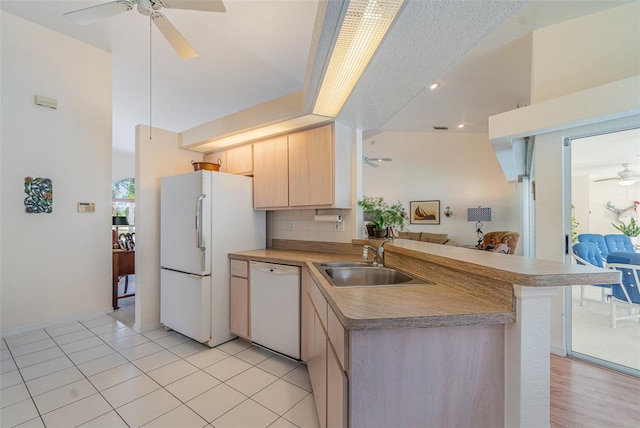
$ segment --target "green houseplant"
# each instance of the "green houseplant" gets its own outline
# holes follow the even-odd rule
[[[399,201],[391,205],[384,201],[383,197],[372,197],[364,196],[362,200],[358,201],[358,204],[363,210],[366,215],[366,220],[373,224],[376,230],[376,237],[385,237],[388,227],[396,227],[403,229],[405,225],[407,214],[405,208]]]
[[[640,225],[636,222],[634,218],[631,218],[628,225],[625,225],[624,222],[621,222],[621,225],[615,225],[613,222],[612,224],[615,228],[624,234],[632,238],[640,235]]]

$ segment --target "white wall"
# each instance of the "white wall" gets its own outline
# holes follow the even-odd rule
[[[640,69],[640,1],[580,18],[563,22],[534,32],[532,59],[532,90],[531,97],[532,103],[536,103],[637,75]]]
[[[574,202],[580,223],[578,229],[580,233],[616,234],[620,232],[612,224],[620,225],[620,221],[617,215],[606,208],[607,201],[619,209],[626,209],[633,205],[634,201],[640,200],[640,182],[627,186],[618,185],[615,181],[599,182],[593,182],[592,178],[582,176],[583,180],[578,180],[574,177],[572,183],[572,195],[588,192],[589,197],[585,204],[580,201]],[[640,213],[629,211],[624,214],[622,220],[627,225],[632,214],[637,220]]]
[[[532,99],[535,103],[620,80],[640,74],[640,29],[637,18],[640,14],[640,2],[630,4],[535,31],[533,36],[532,79]],[[537,199],[536,204],[536,257],[562,261],[564,257],[563,245],[563,212],[562,145],[564,137],[581,135],[595,128],[589,126],[536,136],[535,157]],[[551,326],[551,347],[557,351],[564,348],[564,313],[563,294],[559,293],[552,301]],[[593,105],[575,105],[566,107],[572,110],[592,111]],[[595,117],[591,123],[599,121]]]
[[[521,185],[506,182],[485,134],[413,133],[381,133],[374,138],[362,142],[362,152],[372,157],[392,157],[394,161],[384,163],[378,168],[362,166],[362,194],[369,196],[383,196],[390,204],[400,200],[409,212],[409,201],[422,200],[441,200],[441,211],[448,205],[454,210],[454,216],[448,218],[441,214],[441,225],[412,225],[407,222],[407,230],[447,234],[461,245],[465,244],[472,245],[476,243],[475,222],[466,221],[466,209],[480,205],[492,207],[492,221],[484,224],[483,232],[495,230],[512,230],[521,232]],[[318,223],[313,221],[314,210],[272,211],[268,215],[269,238],[340,242],[347,242],[364,236],[364,231],[356,226],[355,209],[343,211],[345,232],[335,230],[335,223]],[[295,230],[289,230],[293,221]],[[359,193],[356,185],[354,195]]]
[[[0,322],[3,335],[39,325],[111,310],[111,79],[111,55],[6,13],[0,12],[2,53],[1,76],[1,213]],[[24,204],[24,180],[26,176],[51,178],[53,183],[53,212],[49,214],[26,214]],[[58,99],[58,110],[34,105],[35,94]],[[77,213],[77,202],[95,202],[96,213]]]
[[[160,326],[160,178],[193,171],[191,160],[202,161],[204,154],[178,149],[178,134],[155,128],[150,132],[149,126],[137,125],[136,130],[136,249],[136,286],[135,321],[134,329],[140,333]]]
[[[135,177],[135,153],[130,152],[112,151],[112,184],[127,178]]]
[[[486,134],[426,133],[405,133],[396,132],[380,134],[363,142],[363,153],[371,157],[391,157],[393,162],[382,162],[378,168],[363,165],[363,194],[367,196],[382,196],[389,204],[400,200],[409,212],[409,201],[440,200],[441,216],[441,225],[420,225],[407,223],[408,229],[415,232],[447,233],[450,239],[456,240],[461,245],[473,245],[477,243],[474,222],[467,222],[467,208],[482,206],[492,208],[492,222],[484,222],[483,232],[499,230],[510,230],[522,233],[521,220],[521,184],[506,182]],[[454,212],[453,217],[445,217],[441,212],[449,205]],[[523,250],[520,244],[518,254]]]

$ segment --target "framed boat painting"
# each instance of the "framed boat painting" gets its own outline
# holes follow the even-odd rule
[[[440,224],[440,200],[431,200],[427,201],[410,201],[410,224],[431,224],[436,225]]]

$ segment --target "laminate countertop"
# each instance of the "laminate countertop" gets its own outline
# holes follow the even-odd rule
[[[280,249],[264,249],[230,253],[229,257],[236,260],[259,261],[301,266],[307,268],[310,275],[345,328],[350,330],[369,329],[415,328],[484,324],[507,324],[515,321],[515,308],[513,294],[513,284],[542,286],[573,285],[615,282],[616,274],[579,266],[474,250],[406,240],[393,240],[384,245],[387,265],[407,271],[431,282],[425,285],[345,288],[332,286],[313,263],[324,262],[361,260],[357,255]],[[366,243],[366,240],[354,240],[354,244]]]

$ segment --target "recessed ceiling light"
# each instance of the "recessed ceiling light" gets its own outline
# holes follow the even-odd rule
[[[440,83],[439,82],[435,82],[433,83],[429,86],[430,91],[431,90],[434,90],[438,88],[440,85]]]
[[[463,123],[461,123],[456,126],[458,127],[456,128],[461,129],[465,127],[465,124]]]

